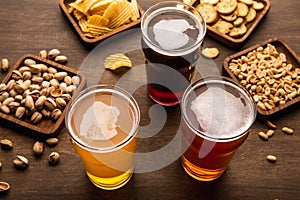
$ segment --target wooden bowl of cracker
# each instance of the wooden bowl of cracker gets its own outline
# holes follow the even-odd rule
[[[268,12],[270,8],[270,0],[204,0],[181,0],[184,2],[197,8],[203,15],[206,20],[208,29],[207,34],[228,46],[235,48],[240,48],[249,36],[254,30]]]
[[[263,116],[268,116],[273,115],[299,102],[300,102],[300,57],[291,49],[287,43],[280,39],[276,38],[271,38],[227,57],[224,61],[224,68],[231,78],[241,83],[252,95],[257,105],[258,113]]]
[[[65,16],[75,31],[87,48],[92,48],[99,44],[103,40],[107,38],[120,32],[133,27],[137,25],[141,22],[141,17],[144,12],[136,0],[87,0],[78,1],[72,0],[60,0],[59,4],[62,11]]]

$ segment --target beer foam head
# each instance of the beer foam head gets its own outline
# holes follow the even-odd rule
[[[116,123],[117,123],[120,112],[118,108],[114,106],[109,106],[99,101],[95,101],[87,110],[83,115],[83,118],[80,125],[80,136],[90,139],[95,140],[107,140],[114,137],[118,133],[116,129],[117,127]]]
[[[253,114],[249,101],[247,103],[243,95],[237,96],[227,91],[223,88],[217,87],[207,87],[209,88],[194,99],[191,104],[191,109],[196,117],[200,127],[200,130],[206,135],[210,137],[217,138],[228,138],[237,136],[247,131],[252,122]]]
[[[195,27],[194,27],[188,23],[189,22],[183,19],[168,19],[166,20],[162,20],[157,23],[153,26],[153,31],[155,36],[155,40],[159,43],[160,46],[166,50],[170,50],[179,49],[187,44],[188,44],[190,36],[186,34],[186,31],[190,29],[195,29]]]

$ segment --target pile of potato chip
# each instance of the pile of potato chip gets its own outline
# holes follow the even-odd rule
[[[124,0],[77,0],[74,2],[69,4],[69,13],[72,13],[77,20],[80,27],[83,32],[87,37],[94,38],[100,36],[109,32],[125,24],[135,21],[140,18],[140,14],[136,0],[131,0],[131,2]]]
[[[263,2],[259,0],[202,0],[198,0],[199,4],[195,7],[202,13],[207,23],[207,24],[224,34],[226,34],[234,38],[241,37],[247,32],[247,24],[251,22],[256,18],[257,12],[261,11],[265,6]],[[189,2],[191,0],[183,0],[184,2],[187,1]]]

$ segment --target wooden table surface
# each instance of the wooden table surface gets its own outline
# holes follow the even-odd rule
[[[247,140],[237,152],[225,174],[218,180],[206,183],[196,181],[185,174],[178,159],[165,166],[157,166],[158,170],[148,170],[148,172],[136,173],[126,186],[115,191],[104,191],[93,186],[88,180],[84,172],[79,158],[75,153],[70,144],[67,131],[64,127],[58,135],[60,141],[58,145],[51,148],[47,146],[41,159],[33,157],[32,146],[36,139],[28,135],[26,131],[18,129],[7,124],[4,120],[0,120],[0,139],[8,138],[14,142],[14,148],[10,151],[0,150],[0,159],[2,166],[0,173],[0,181],[7,181],[11,187],[10,191],[5,195],[0,197],[4,199],[267,199],[271,200],[276,199],[285,200],[300,199],[300,109],[298,104],[291,109],[271,119],[279,127],[274,135],[269,141],[265,142],[258,138],[257,131],[266,131],[266,126],[262,120],[256,120]],[[105,42],[95,51],[85,48],[62,14],[57,0],[9,0],[0,0],[0,58],[7,57],[13,65],[21,56],[28,53],[37,54],[42,49],[58,48],[69,57],[68,66],[77,69],[81,69],[88,74],[88,84],[97,83],[101,78],[101,82],[115,82],[119,76],[102,70],[103,65],[99,62],[84,66],[91,54],[102,59],[111,52],[118,50],[131,50],[140,41],[134,36],[139,30],[131,34],[110,39]],[[264,20],[258,26],[242,48],[246,48],[269,38],[278,37],[286,41],[296,53],[300,55],[300,0],[294,0],[284,1],[280,0],[271,0],[271,8]],[[161,122],[160,117],[166,117],[165,124],[161,130],[157,131],[155,126],[149,127],[150,122],[149,109],[153,104],[146,95],[145,87],[141,85],[134,94],[142,110],[141,126],[144,127],[145,134],[151,134],[152,130],[157,132],[151,137],[141,139],[138,148],[138,152],[148,152],[155,151],[163,147],[172,140],[177,131],[180,117],[179,107],[167,108],[162,116],[152,117],[154,121]],[[204,47],[216,47],[220,49],[220,55],[214,60],[215,66],[202,66],[207,74],[222,73],[222,65],[225,58],[237,51],[226,46],[210,37],[205,37]],[[24,170],[16,170],[11,162],[16,155],[23,155],[29,158],[29,167]],[[58,151],[61,155],[61,160],[57,166],[48,166],[47,157],[51,151]],[[129,73],[126,83],[145,79],[145,74],[133,75]],[[138,0],[144,10],[159,1],[149,0]],[[284,126],[288,126],[294,129],[294,135],[283,134],[279,129]],[[277,163],[268,163],[266,157],[269,153],[277,156]],[[135,62],[140,63],[143,59],[138,52],[133,53]],[[6,74],[0,74],[1,81]]]

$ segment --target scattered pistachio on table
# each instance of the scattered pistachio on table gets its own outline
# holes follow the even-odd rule
[[[41,156],[43,154],[44,150],[44,143],[40,141],[36,141],[33,146],[33,151],[35,156]]]
[[[1,61],[1,72],[6,72],[8,69],[10,65],[8,58],[3,58]]]
[[[268,155],[266,158],[269,162],[273,162],[273,163],[277,161],[277,160],[276,156],[272,155]]]
[[[17,156],[13,161],[14,166],[18,169],[23,169],[27,168],[28,164],[29,166],[29,161],[25,156],[17,155]]]
[[[46,140],[46,144],[51,147],[53,147],[57,145],[59,141],[59,139],[57,138],[51,137],[53,138],[49,138]]]
[[[13,142],[11,140],[7,139],[1,139],[0,142],[1,148],[5,150],[11,150],[13,147]]]
[[[4,194],[5,193],[10,189],[10,185],[6,182],[0,182],[0,194]]]
[[[48,157],[48,161],[50,165],[56,165],[58,162],[60,158],[60,156],[58,152],[51,152],[49,156]]]

